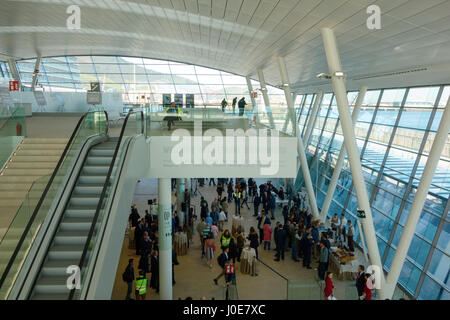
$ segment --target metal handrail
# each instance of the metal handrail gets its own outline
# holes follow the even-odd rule
[[[128,113],[124,121],[118,141],[116,146],[110,166],[107,175],[102,191],[90,229],[88,235],[79,264],[78,263],[80,273],[86,258],[90,245],[95,228],[103,203],[110,180],[114,167],[123,137],[130,115],[138,113],[141,115],[141,122],[143,123],[142,127],[141,134],[144,134],[144,122],[143,111],[133,112]],[[68,300],[72,300],[75,293],[76,288],[73,288],[69,295]]]
[[[87,112],[81,117],[76,126],[52,174],[32,214],[28,223],[25,228],[19,241],[0,279],[0,288],[2,287],[11,268],[23,244],[28,233],[31,228],[34,221],[37,215],[54,179],[64,160],[72,144],[76,137],[81,125],[88,114],[93,112]],[[106,117],[106,121],[108,121],[108,114],[104,111]],[[106,135],[108,132],[108,127],[106,127]]]

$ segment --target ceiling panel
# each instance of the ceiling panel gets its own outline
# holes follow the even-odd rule
[[[32,0],[0,0],[0,55],[18,58],[30,58],[40,54],[44,56],[87,54],[127,55],[166,59],[221,69],[228,72],[255,77],[257,68],[263,67],[267,83],[275,85],[281,84],[276,58],[279,54],[285,58],[293,88],[317,88],[321,81],[316,79],[315,74],[328,70],[321,35],[321,28],[328,27],[335,29],[343,66],[349,77],[349,87],[360,83],[351,77],[391,72],[409,67],[442,65],[450,68],[449,44],[450,40],[450,0],[247,0],[126,0],[80,1],[54,0],[50,1]],[[66,28],[67,6],[73,3],[80,5],[82,12],[81,30],[70,30]],[[382,12],[382,30],[369,30],[366,26],[367,15],[366,9],[369,4],[379,5]],[[429,82],[441,80],[444,72],[450,70],[445,69],[428,73],[422,79]],[[419,81],[416,74],[394,79],[400,83]],[[370,85],[382,80],[367,80]]]

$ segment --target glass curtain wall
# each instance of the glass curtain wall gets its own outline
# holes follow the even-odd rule
[[[251,105],[251,101],[245,77],[240,76],[213,69],[170,61],[130,57],[104,56],[74,56],[70,57],[63,57],[41,58],[37,87],[47,92],[85,92],[90,89],[90,82],[101,82],[102,92],[111,93],[121,93],[125,104],[140,104],[145,103],[162,104],[162,94],[172,94],[172,100],[175,94],[194,94],[195,106],[218,107],[224,97],[228,102],[230,109],[234,97],[240,98],[245,97],[247,103]],[[276,112],[285,114],[286,106],[284,92],[278,88],[268,85],[268,91],[272,109]],[[22,84],[26,87],[30,87],[35,64],[35,59],[16,61]],[[256,100],[259,107],[263,110],[264,101],[259,90],[260,86],[258,81],[252,80],[253,89],[258,93]]]
[[[418,185],[446,104],[450,94],[450,86],[433,86],[395,89],[369,90],[366,95],[355,128],[357,143],[361,156],[364,175],[371,205],[378,244],[385,270],[389,270]],[[414,297],[420,299],[450,299],[450,236],[449,198],[450,192],[450,134],[436,172],[399,280],[400,285]],[[340,150],[343,144],[343,136],[338,117],[337,107],[332,93],[326,93],[324,97],[307,150],[311,176],[315,189],[319,209],[322,207]],[[328,214],[330,216],[343,213],[354,223],[357,218],[357,201],[353,186],[349,163],[346,158]],[[300,128],[304,131],[314,99],[312,94],[305,95],[304,104],[297,107]],[[348,92],[348,99],[352,113],[358,92]],[[355,230],[357,234],[357,241],[361,245],[359,230]],[[301,171],[299,174],[300,182],[296,186],[302,186]]]

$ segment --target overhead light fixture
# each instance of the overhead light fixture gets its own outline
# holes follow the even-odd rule
[[[288,87],[290,85],[286,83],[283,84],[284,87]]]
[[[345,75],[344,72],[340,71],[336,71],[334,74],[335,77],[340,78],[344,78]]]
[[[321,73],[317,75],[316,74],[316,78],[321,79],[331,79],[331,75],[325,73]]]

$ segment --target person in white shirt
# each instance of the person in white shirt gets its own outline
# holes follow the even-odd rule
[[[342,242],[345,242],[346,235],[346,231],[347,219],[345,218],[345,214],[342,213],[341,216],[339,227],[339,232],[340,238]]]
[[[223,230],[224,222],[225,222],[227,218],[225,213],[222,209],[219,214],[219,231],[222,232]]]

